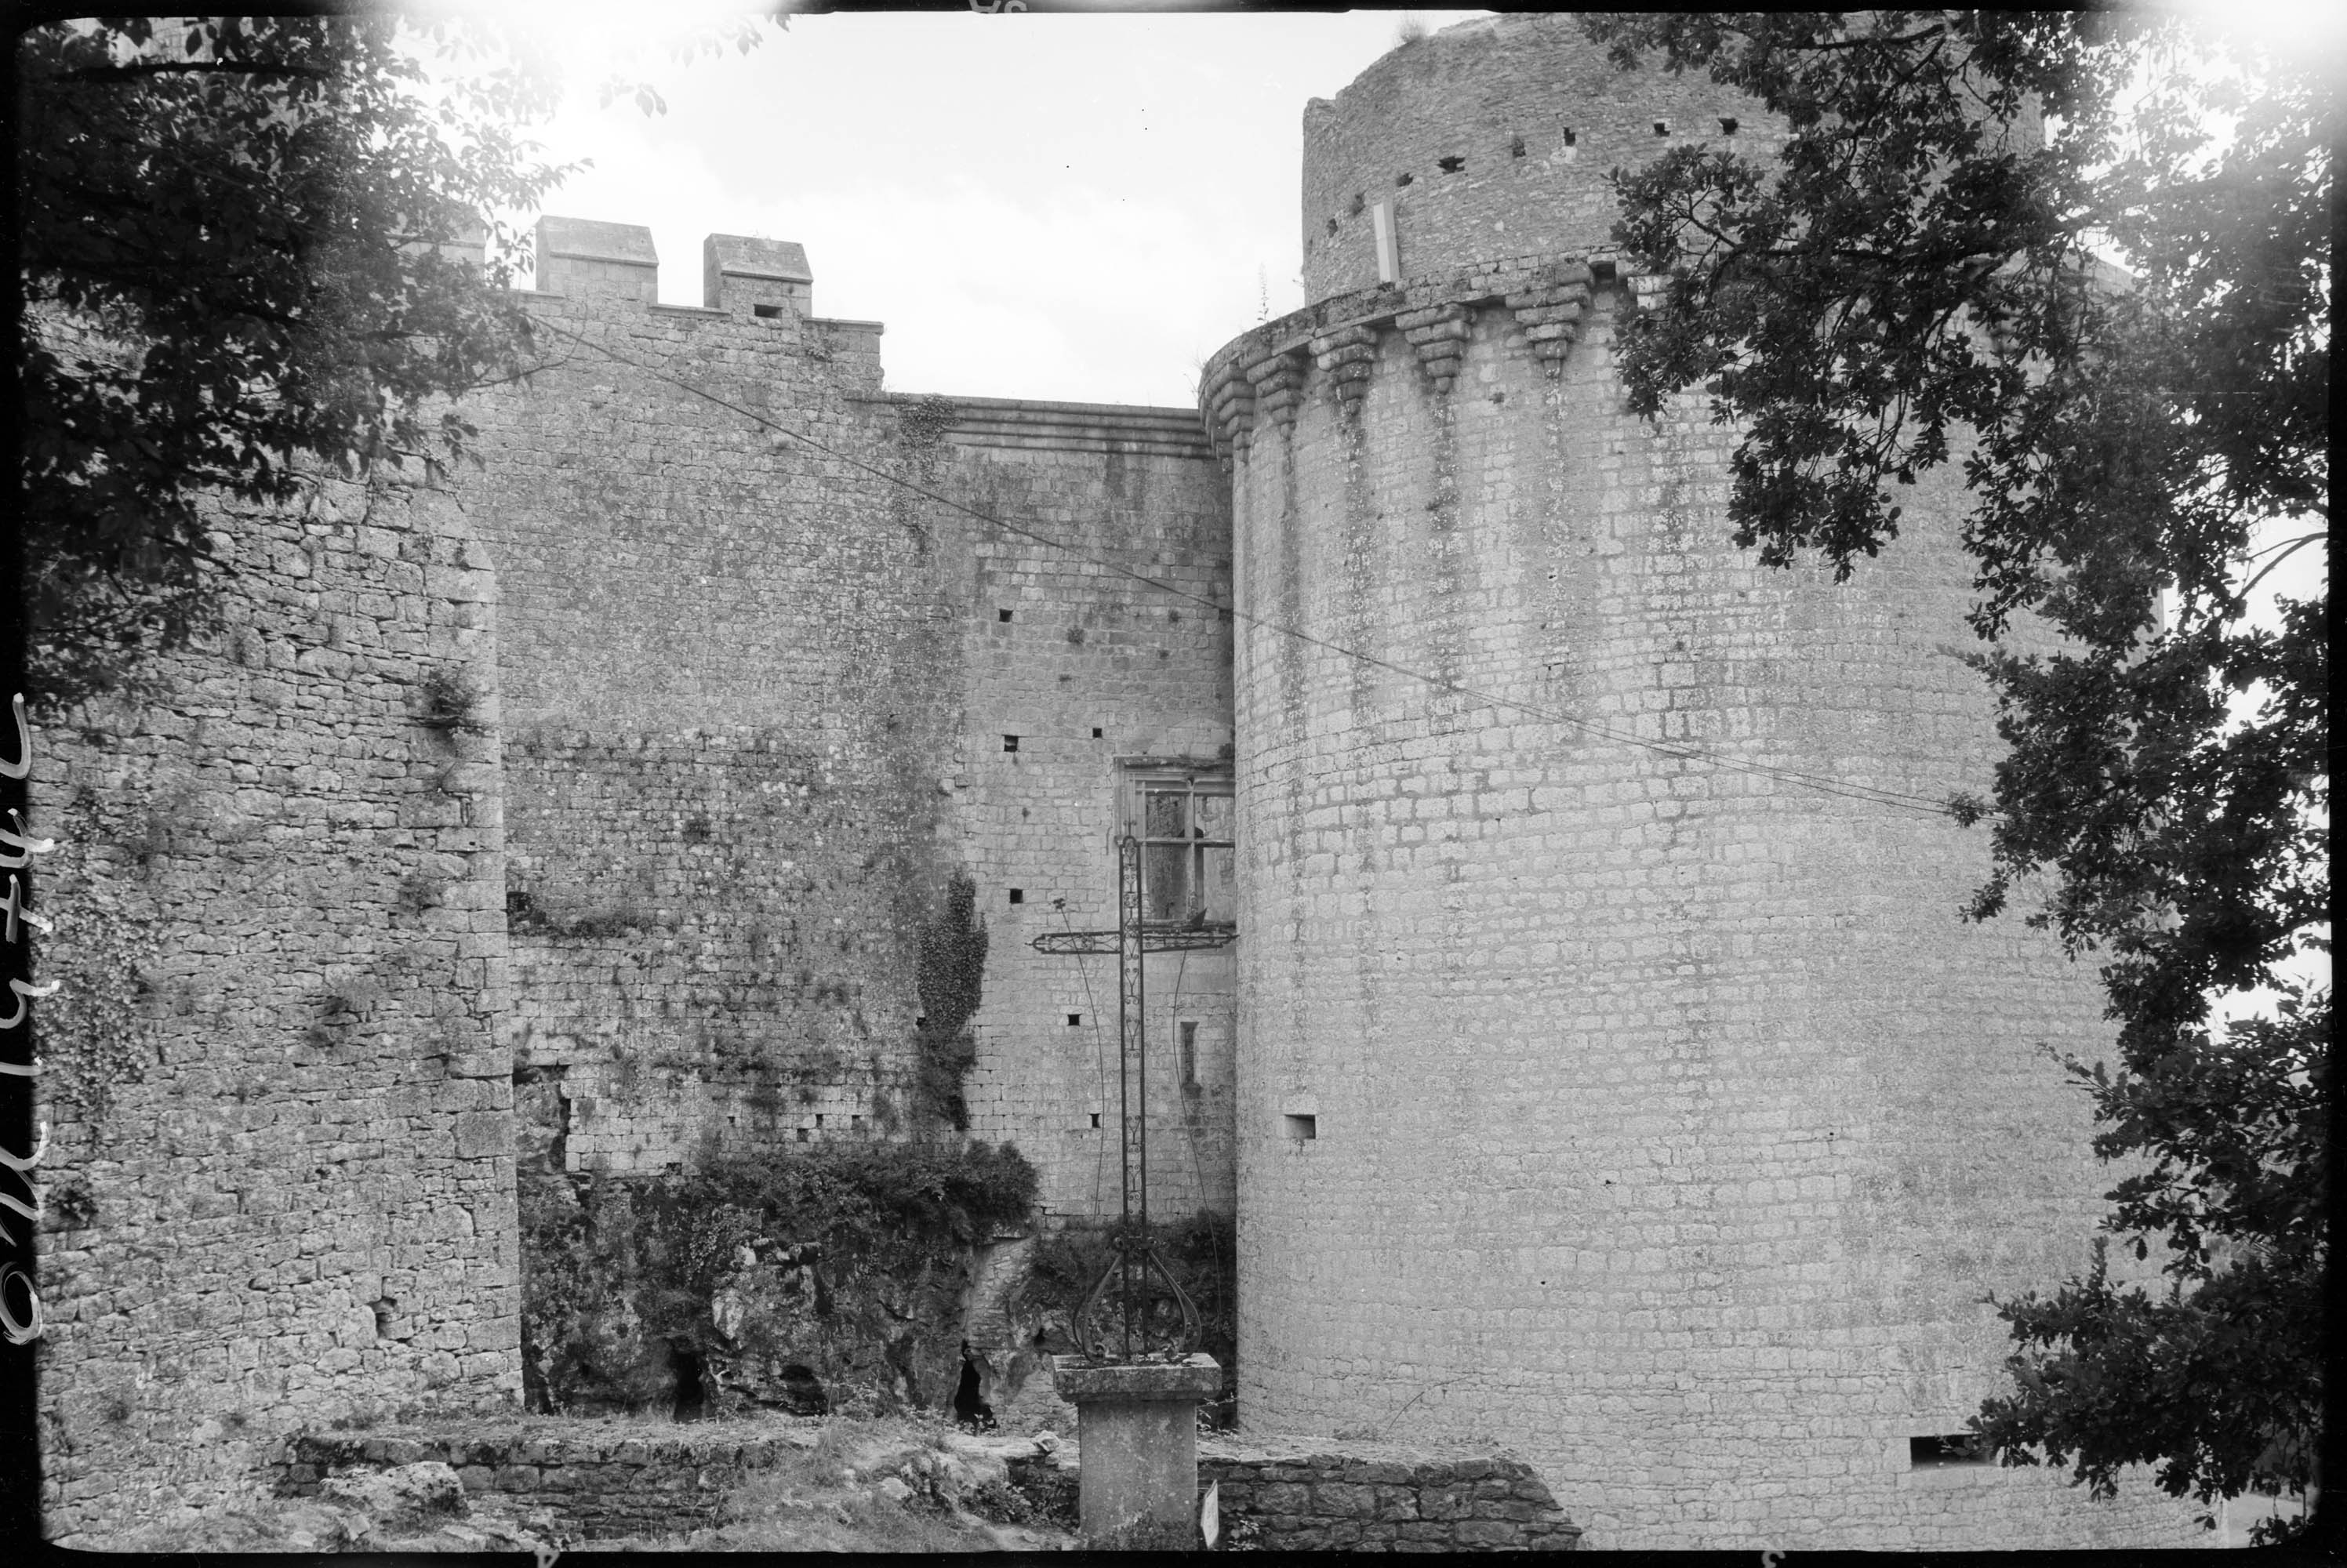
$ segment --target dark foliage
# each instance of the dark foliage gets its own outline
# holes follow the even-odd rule
[[[1025,1223],[1037,1193],[1034,1169],[1012,1146],[917,1140],[900,1143],[820,1143],[722,1163],[685,1175],[578,1180],[529,1171],[522,1179],[525,1367],[541,1402],[548,1389],[597,1386],[610,1404],[638,1407],[671,1396],[666,1361],[637,1357],[625,1372],[599,1362],[586,1324],[624,1300],[629,1340],[703,1353],[712,1348],[712,1299],[745,1243],[790,1242],[821,1258],[824,1294],[888,1295],[890,1285],[943,1272],[970,1246]]]
[[[528,334],[501,254],[483,272],[448,250],[483,231],[494,210],[531,206],[565,171],[532,160],[513,125],[552,106],[552,83],[522,62],[481,69],[436,108],[415,92],[424,67],[382,15],[87,21],[34,27],[17,37],[17,212],[26,306],[20,371],[26,590],[36,694],[56,703],[118,685],[140,651],[178,645],[211,622],[213,561],[200,500],[206,493],[276,505],[296,498],[309,460],[351,473],[414,457],[429,469],[457,455],[471,428],[434,401],[512,372]],[[415,49],[484,63],[508,43],[479,26],[440,23],[406,36]]]
[[[916,986],[923,1014],[916,1034],[915,1125],[967,1130],[969,1117],[962,1087],[976,1055],[976,1041],[968,1025],[979,1006],[988,939],[983,922],[975,913],[976,884],[966,873],[950,878],[940,910],[920,931]]]

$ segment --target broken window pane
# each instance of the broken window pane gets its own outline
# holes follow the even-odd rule
[[[1235,851],[1229,847],[1210,847],[1203,850],[1203,898],[1206,917],[1210,922],[1229,923],[1235,921]]]
[[[1143,852],[1143,918],[1153,920],[1176,920],[1187,915],[1190,906],[1188,869],[1189,850],[1181,844],[1146,844]]]
[[[1147,838],[1187,838],[1188,835],[1186,792],[1169,792],[1149,791],[1146,796],[1145,824],[1143,835]]]

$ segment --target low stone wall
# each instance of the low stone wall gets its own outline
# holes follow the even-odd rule
[[[771,1418],[753,1423],[713,1423],[683,1436],[666,1427],[651,1437],[630,1421],[557,1426],[541,1420],[439,1426],[430,1431],[301,1434],[288,1440],[269,1467],[280,1495],[317,1495],[331,1474],[437,1460],[455,1468],[469,1496],[498,1492],[548,1514],[562,1532],[583,1538],[681,1533],[712,1523],[727,1491],[751,1471],[770,1466],[790,1452],[814,1446],[818,1424],[782,1428]]]
[[[1200,1487],[1220,1482],[1219,1516],[1225,1533],[1247,1520],[1256,1525],[1255,1545],[1271,1549],[1380,1551],[1572,1551],[1582,1534],[1558,1506],[1547,1485],[1521,1460],[1309,1439],[1202,1439],[1199,1448]]]

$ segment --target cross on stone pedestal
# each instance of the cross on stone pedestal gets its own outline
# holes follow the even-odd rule
[[[1195,1309],[1154,1250],[1148,1230],[1145,1005],[1143,959],[1147,952],[1220,947],[1235,935],[1230,929],[1196,926],[1149,928],[1143,918],[1143,897],[1140,843],[1129,833],[1119,843],[1119,925],[1115,931],[1068,932],[1038,937],[1031,945],[1040,953],[1114,954],[1119,958],[1121,1219],[1113,1259],[1086,1296],[1074,1323],[1083,1352],[1096,1361],[1133,1361],[1136,1354],[1135,1302],[1144,1272],[1153,1268],[1180,1307],[1184,1322],[1179,1342],[1168,1348],[1184,1357],[1195,1349],[1199,1329]],[[1090,1327],[1092,1310],[1112,1276],[1117,1279],[1121,1325],[1114,1347]]]

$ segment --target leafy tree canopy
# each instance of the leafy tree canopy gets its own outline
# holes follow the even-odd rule
[[[414,457],[436,469],[474,433],[446,400],[515,371],[528,343],[528,323],[507,292],[521,245],[495,215],[532,210],[572,167],[544,162],[520,128],[552,113],[560,78],[522,30],[482,19],[405,21],[377,15],[89,20],[30,29],[17,40],[23,483],[31,689],[48,702],[73,702],[119,682],[142,651],[179,644],[212,620],[211,578],[226,568],[209,555],[199,497],[282,504],[299,493],[305,461],[354,471]],[[760,24],[745,18],[690,29],[671,43],[674,59],[756,44]],[[603,101],[630,95],[650,113],[664,108],[651,86],[614,76],[600,86]],[[486,273],[470,252],[487,241]]]
[[[1973,620],[2006,745],[1992,802],[1952,801],[1960,822],[1992,821],[1993,872],[1964,914],[1995,916],[2020,878],[2044,876],[2053,893],[2030,919],[2101,962],[2119,1064],[2068,1064],[2096,1103],[2099,1154],[2128,1163],[2106,1228],[2165,1243],[2168,1290],[2114,1289],[2100,1266],[2055,1294],[2001,1304],[2017,1341],[2014,1392],[1986,1406],[1982,1428],[2011,1462],[2075,1462],[2074,1478],[2106,1494],[2125,1465],[2156,1461],[2163,1487],[2203,1501],[2304,1485],[2319,1426],[2330,994],[2294,984],[2288,965],[2328,946],[2326,592],[2253,620],[2249,593],[2284,552],[2321,548],[2328,511],[2330,246],[2342,72],[2318,50],[2198,34],[2176,13],[1894,12],[1608,16],[1587,24],[1619,62],[1704,72],[1765,102],[1788,133],[1773,154],[1734,142],[1683,146],[1616,181],[1624,250],[1671,282],[1624,348],[1630,399],[1644,413],[1694,387],[1737,430],[1730,510],[1738,540],[1777,565],[1813,552],[1846,574],[1898,537],[1901,488],[1949,464],[1968,484],[1961,535],[1977,568]],[[2230,1005],[2269,991],[2283,998],[2278,1017],[2226,1025]]]
[[[279,504],[296,495],[304,455],[352,468],[410,455],[436,461],[457,451],[469,427],[428,403],[509,369],[527,325],[507,295],[512,238],[503,233],[486,281],[458,251],[499,209],[529,208],[566,171],[535,160],[515,127],[552,108],[555,80],[507,37],[440,22],[405,37],[392,18],[309,16],[156,22],[133,17],[35,27],[17,39],[23,489],[33,682],[44,698],[69,701],[113,684],[138,651],[182,642],[209,619],[208,548],[196,502],[203,491]],[[422,93],[425,50],[477,66],[435,104]]]

